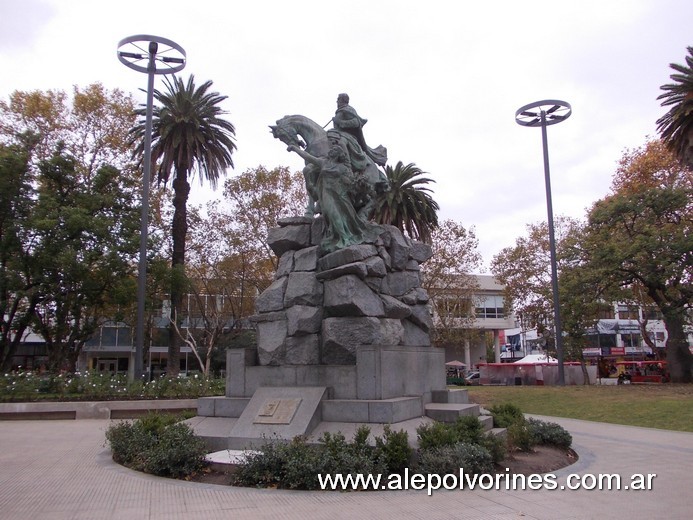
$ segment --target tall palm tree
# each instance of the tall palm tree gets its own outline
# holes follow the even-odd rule
[[[175,323],[179,319],[184,289],[185,246],[187,231],[187,202],[190,189],[189,181],[197,172],[201,185],[206,179],[214,189],[220,177],[229,167],[233,168],[232,154],[236,148],[234,125],[220,116],[226,113],[218,106],[227,97],[209,91],[213,81],[208,81],[197,87],[192,74],[186,83],[180,78],[165,79],[166,91],[153,90],[153,96],[160,106],[154,106],[152,114],[152,136],[151,149],[152,169],[156,174],[160,184],[167,184],[173,172],[172,186],[174,193],[173,201],[172,244],[171,322]],[[180,340],[172,324],[169,328],[169,351],[167,369],[168,375],[178,375],[180,363]],[[136,144],[135,155],[141,157],[144,147],[146,108],[136,110],[139,120],[131,132],[132,142]]]
[[[437,213],[439,206],[431,196],[432,190],[424,185],[435,181],[422,175],[427,174],[412,163],[405,166],[400,160],[393,169],[389,164],[385,170],[390,186],[390,190],[379,195],[374,210],[374,219],[377,223],[394,225],[411,237],[430,244],[432,230],[438,227],[438,220]]]
[[[686,66],[673,63],[669,66],[677,72],[669,77],[676,83],[667,84],[660,87],[665,92],[656,99],[663,99],[662,106],[671,106],[670,110],[656,122],[662,139],[675,154],[689,167],[693,167],[693,47],[687,48],[689,54],[686,58]]]

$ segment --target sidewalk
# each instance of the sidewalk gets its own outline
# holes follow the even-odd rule
[[[648,519],[657,518],[686,519],[691,517],[690,493],[693,486],[693,434],[564,419],[542,418],[560,423],[571,432],[580,460],[574,465],[557,472],[559,484],[565,484],[568,474],[619,473],[627,482],[634,473],[657,473],[652,491],[589,491],[585,490],[489,491],[473,490],[439,491],[428,497],[425,491],[359,492],[297,492],[236,488],[175,481],[139,474],[114,464],[105,445],[104,433],[110,421],[102,420],[0,421],[0,514],[2,520],[121,519],[257,519],[298,518],[302,520],[327,518],[418,519],[590,519]]]

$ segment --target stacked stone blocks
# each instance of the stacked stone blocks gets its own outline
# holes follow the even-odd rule
[[[419,266],[432,255],[429,245],[407,239],[395,226],[383,226],[384,231],[376,243],[352,246],[321,256],[319,246],[324,222],[320,219],[296,218],[282,219],[269,233],[268,244],[279,258],[275,280],[257,299],[255,320],[258,334],[258,363],[263,366],[302,365],[356,365],[357,349],[364,345],[430,347],[430,331],[432,324],[426,291],[421,288]]]

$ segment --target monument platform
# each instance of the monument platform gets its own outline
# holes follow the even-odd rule
[[[296,365],[258,366],[255,348],[233,349],[227,352],[226,396],[206,397],[198,399],[198,417],[190,423],[212,450],[256,448],[267,440],[289,440],[298,435],[310,437],[325,431],[355,431],[361,423],[372,427],[375,434],[387,423],[396,427],[433,419],[451,422],[461,415],[479,414],[478,406],[469,404],[466,390],[450,390],[446,387],[443,350],[432,347],[407,347],[366,345],[357,350],[356,365]],[[416,438],[414,426],[412,438]]]

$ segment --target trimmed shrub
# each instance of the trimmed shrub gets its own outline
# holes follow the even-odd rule
[[[408,433],[403,430],[396,432],[392,431],[389,425],[385,425],[383,437],[376,437],[375,441],[377,457],[384,463],[387,474],[403,474],[406,468],[409,467],[413,454],[413,450],[409,445]]]
[[[505,456],[507,451],[505,439],[485,432],[477,416],[462,416],[457,419],[455,423],[449,424],[436,422],[422,425],[417,429],[420,450],[426,450],[443,447],[449,447],[461,443],[477,445],[486,449],[491,455],[493,462],[500,462]]]
[[[106,431],[106,438],[111,447],[113,461],[128,467],[142,472],[144,467],[144,462],[143,458],[150,449],[155,440],[154,436],[149,434],[142,428],[130,422],[121,422],[110,426]]]
[[[526,422],[533,436],[536,440],[538,444],[554,446],[560,448],[566,449],[571,447],[572,443],[572,438],[571,434],[558,424],[531,418]]]
[[[494,427],[501,428],[508,428],[512,423],[524,421],[524,416],[519,407],[511,403],[504,404],[496,405],[489,409],[494,419]]]
[[[284,445],[278,442],[271,442],[267,441],[260,449],[262,451],[254,451],[247,454],[244,462],[238,466],[231,479],[231,484],[235,485],[251,487],[277,487],[282,480],[284,473],[285,449]]]
[[[421,425],[417,429],[417,435],[419,442],[419,448],[424,449],[445,446],[450,446],[462,442],[473,444],[480,444],[484,442],[485,434],[483,427],[477,416],[463,416],[458,418],[454,423],[447,423],[435,422]]]
[[[479,445],[487,449],[491,456],[494,463],[499,463],[506,457],[508,449],[508,445],[507,441],[504,437],[495,435],[487,432],[483,437],[479,443]]]
[[[528,452],[537,444],[537,441],[533,434],[533,433],[525,419],[523,418],[522,420],[518,420],[507,426],[507,443],[511,449]]]
[[[177,478],[184,478],[197,472],[204,468],[207,464],[205,460],[206,448],[203,440],[195,436],[189,426],[183,423],[178,423],[168,426],[160,432],[156,441],[151,447],[145,460],[144,472],[156,475]]]
[[[371,430],[367,427],[360,427],[352,442],[347,442],[344,436],[340,433],[335,434],[325,433],[317,446],[308,444],[305,437],[300,436],[287,443],[275,439],[271,442],[267,442],[255,453],[249,455],[244,463],[240,465],[232,477],[232,484],[241,486],[262,487],[275,487],[287,489],[319,489],[318,474],[354,474],[359,473],[382,474],[386,473],[386,465],[377,455],[376,449],[366,443]]]
[[[206,467],[205,457],[206,449],[203,441],[194,435],[190,427],[186,424],[177,422],[176,416],[169,414],[150,413],[133,422],[127,421],[112,425],[106,430],[106,438],[111,447],[113,460],[132,469],[160,476],[179,478],[184,478]]]
[[[451,446],[442,446],[430,449],[420,450],[417,471],[427,474],[455,474],[459,472],[460,468],[464,468],[464,471],[469,474],[492,473],[494,469],[491,454],[484,448],[477,445],[466,443],[458,443]]]
[[[449,424],[438,422],[427,423],[420,425],[417,429],[417,435],[419,447],[422,450],[432,449],[442,447],[451,446],[457,443],[459,435]]]

